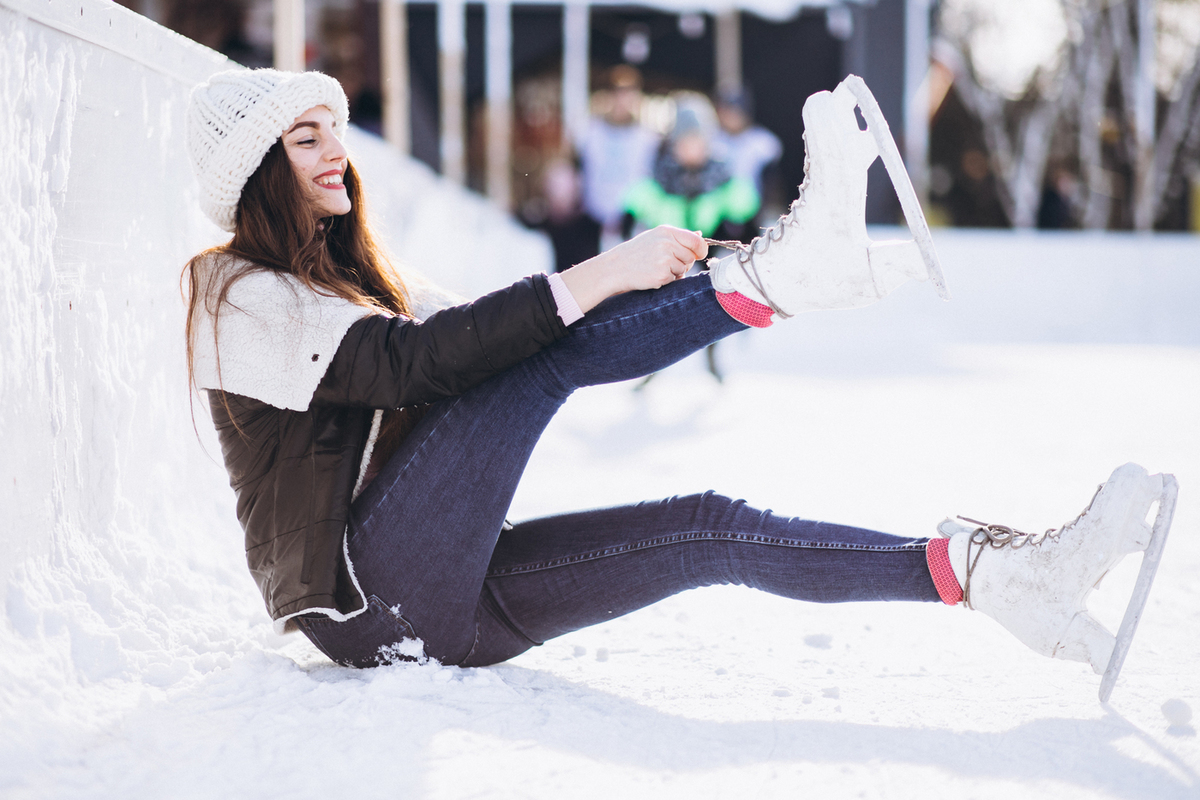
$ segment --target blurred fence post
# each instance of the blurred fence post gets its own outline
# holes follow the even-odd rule
[[[564,6],[563,17],[563,74],[562,97],[562,135],[564,145],[570,145],[577,141],[582,134],[589,116],[589,71],[590,7],[586,1],[568,0]]]
[[[1136,158],[1134,166],[1134,225],[1137,230],[1152,230],[1155,219],[1154,163],[1156,108],[1156,0],[1137,0],[1138,27],[1137,75],[1135,87],[1135,114]]]
[[[930,98],[930,22],[931,0],[906,0],[905,7],[903,101],[904,160],[918,198],[925,201],[928,190],[928,167]]]
[[[486,6],[486,87],[488,120],[486,133],[487,151],[487,194],[501,209],[508,210],[511,204],[512,49],[512,10],[509,0],[489,0]]]
[[[715,43],[716,80],[718,93],[729,92],[743,89],[740,12],[736,9],[719,12],[716,16]]]
[[[444,177],[460,185],[465,184],[466,174],[465,120],[465,3],[461,0],[439,0],[437,14],[440,84],[440,150],[441,172]]]
[[[381,0],[380,5],[381,56],[383,108],[383,130],[386,140],[406,155],[410,153],[410,132],[408,44],[405,0]]]
[[[305,41],[304,0],[274,0],[273,5],[274,18],[273,23],[273,64],[276,69],[301,73],[306,68]]]

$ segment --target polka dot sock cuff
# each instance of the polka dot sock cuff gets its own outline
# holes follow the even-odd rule
[[[738,292],[726,293],[716,292],[718,301],[725,311],[736,320],[752,327],[759,328],[769,327],[772,323],[771,318],[773,312],[768,306],[748,298]]]
[[[963,600],[963,593],[949,559],[948,553],[949,539],[943,538],[935,538],[928,542],[926,552],[928,568],[939,595],[943,602],[948,605],[955,605]]]

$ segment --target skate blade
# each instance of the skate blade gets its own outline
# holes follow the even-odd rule
[[[1150,589],[1155,577],[1172,521],[1176,502],[1178,487],[1175,477],[1164,473],[1162,491],[1150,541],[1144,552],[1143,559],[1130,601],[1118,630],[1113,651],[1103,675],[1099,691],[1100,703],[1107,703],[1111,695],[1147,601]]]
[[[924,261],[930,279],[941,299],[949,301],[950,296],[932,240],[931,233],[914,189],[887,122],[870,90],[859,76],[849,74],[842,83],[856,98],[861,113],[875,139],[880,155],[900,202],[906,221]]]

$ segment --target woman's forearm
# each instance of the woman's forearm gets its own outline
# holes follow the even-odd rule
[[[704,258],[707,254],[708,247],[703,237],[695,232],[661,225],[584,262],[561,274],[563,279],[582,311],[586,312],[607,298],[628,291],[658,288],[683,276],[696,260]]]

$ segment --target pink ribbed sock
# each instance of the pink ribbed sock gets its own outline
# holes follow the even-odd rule
[[[772,323],[771,319],[772,311],[770,307],[746,297],[738,292],[726,293],[717,292],[716,296],[721,306],[736,320],[752,327],[759,328],[769,327]]]
[[[943,602],[949,605],[954,605],[963,600],[963,591],[954,572],[948,556],[949,539],[943,538],[933,538],[928,543],[926,553],[928,567],[938,593]]]

